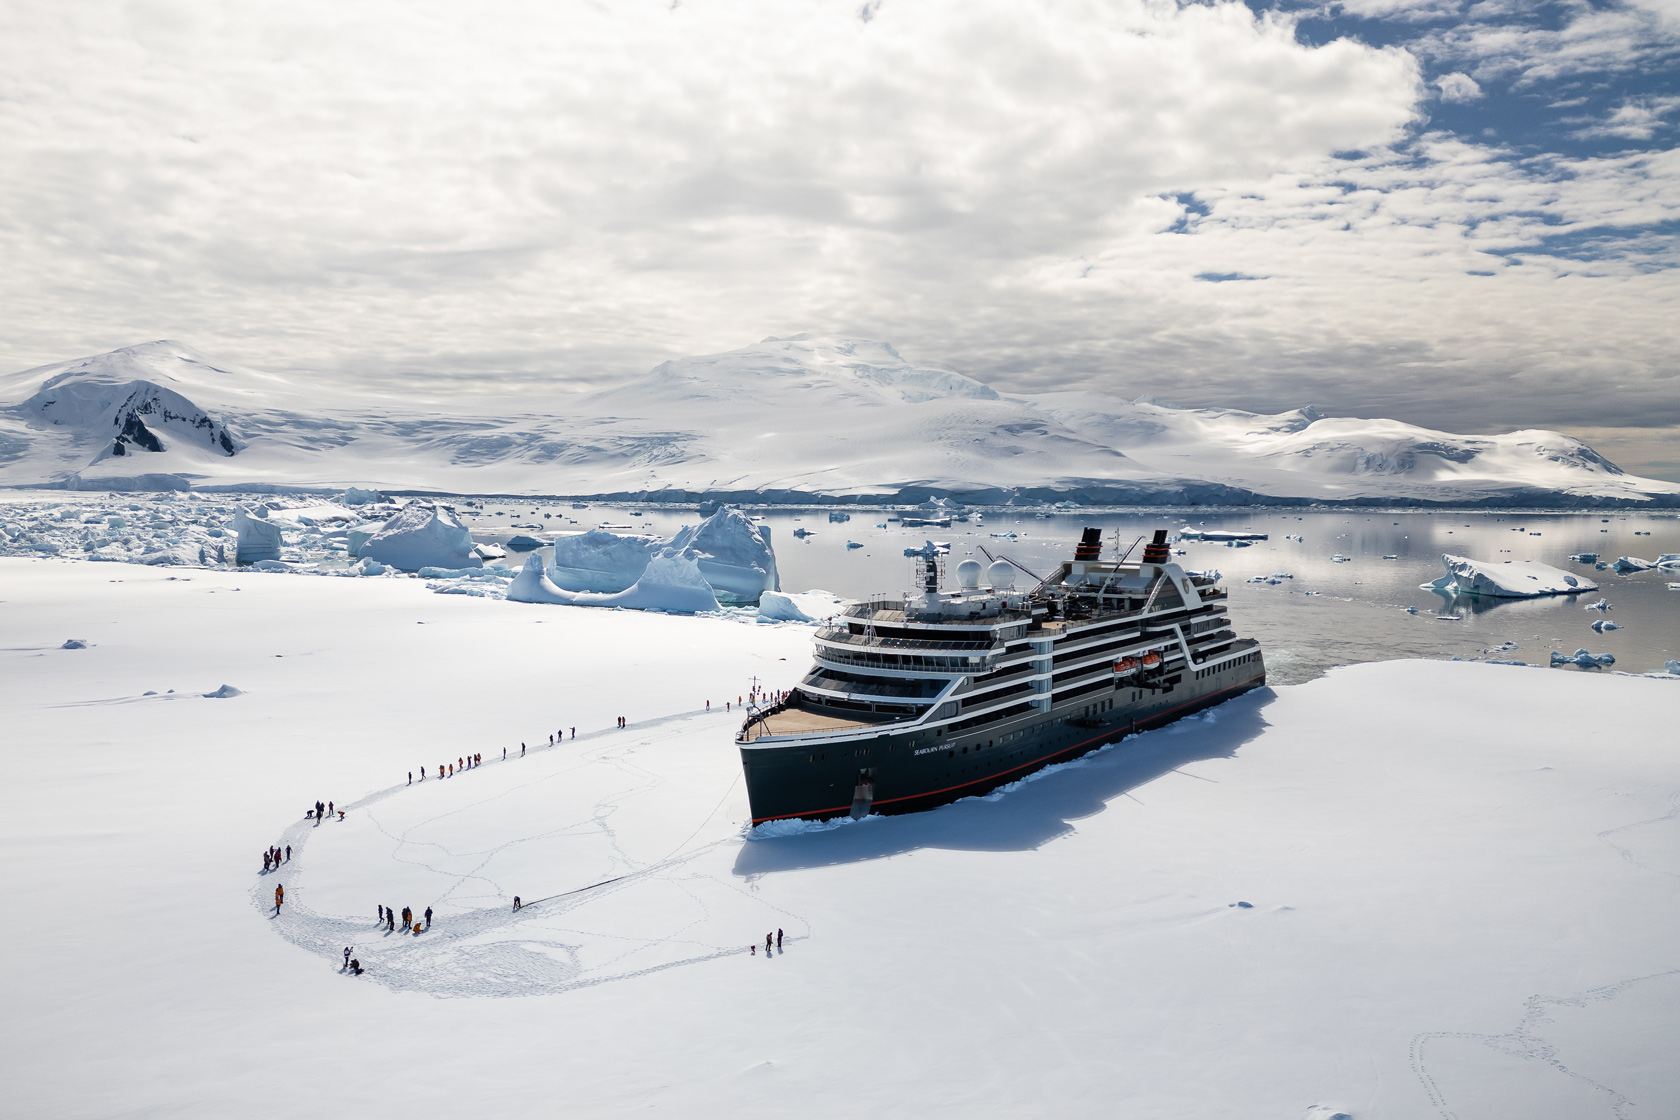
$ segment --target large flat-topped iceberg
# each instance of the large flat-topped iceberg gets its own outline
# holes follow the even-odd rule
[[[1593,581],[1535,561],[1509,561],[1494,563],[1444,553],[1441,558],[1448,574],[1435,581],[1431,587],[1452,593],[1507,598],[1523,598],[1596,591],[1598,586]]]
[[[482,567],[483,561],[474,551],[470,532],[448,507],[424,500],[410,503],[384,524],[380,531],[360,546],[359,555],[405,571],[416,571],[425,567],[454,569]]]

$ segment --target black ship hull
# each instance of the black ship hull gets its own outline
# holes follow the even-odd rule
[[[760,740],[740,747],[754,825],[785,819],[823,820],[841,816],[916,812],[984,793],[1049,765],[1067,761],[1135,732],[1159,727],[1266,684],[1264,664],[1258,649],[1250,656],[1205,677],[1186,673],[1178,683],[1146,688],[1117,680],[1113,691],[955,734],[936,727],[876,728],[850,736],[825,736],[818,739]]]

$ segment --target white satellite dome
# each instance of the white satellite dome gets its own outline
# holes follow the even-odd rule
[[[996,560],[986,570],[986,579],[991,587],[1000,589],[1013,587],[1015,575],[1015,566],[1005,560]]]
[[[981,564],[976,559],[968,558],[957,564],[956,573],[960,588],[964,590],[974,590],[978,588],[982,570]]]

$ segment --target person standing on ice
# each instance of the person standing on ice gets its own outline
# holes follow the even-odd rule
[[[769,955],[772,947],[773,934],[766,933],[766,954]]]
[[[389,932],[394,932],[394,926],[395,912],[387,907],[385,911],[387,930]]]
[[[285,858],[286,862],[289,862],[291,858],[291,846],[286,844],[285,849]]]
[[[426,928],[429,929],[432,918],[432,910],[429,905],[424,912],[424,916]]]
[[[521,908],[521,903],[520,896],[514,896],[513,901],[513,911],[516,912]]]
[[[782,948],[783,936],[783,929],[778,928],[776,932],[776,947],[779,952]]]
[[[384,909],[382,905],[376,905],[377,920],[376,924],[384,924]]]
[[[275,889],[275,910],[277,915],[280,911],[284,900],[284,890],[283,885],[277,885]]]
[[[413,782],[413,772],[409,770],[408,775],[408,780],[407,784],[412,786]]]
[[[503,760],[505,761],[507,757],[507,748],[503,747]],[[523,752],[523,742],[522,744],[522,754]]]
[[[348,970],[351,954],[353,947],[351,946],[346,946],[343,951],[344,966],[344,970]]]
[[[271,855],[265,851],[263,858],[263,874],[268,874],[271,868]]]

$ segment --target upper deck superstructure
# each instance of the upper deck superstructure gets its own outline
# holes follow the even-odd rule
[[[1008,563],[993,563],[983,586],[978,561],[958,565],[959,588],[941,592],[929,561],[920,590],[898,599],[878,598],[854,605],[815,634],[815,664],[781,704],[751,714],[738,737],[756,820],[921,808],[995,784],[1134,728],[1164,721],[1265,680],[1257,643],[1236,637],[1226,613],[1227,595],[1216,574],[1187,572],[1171,560],[1162,529],[1136,562],[1103,562],[1099,532],[1089,529],[1074,556],[1029,590],[1016,590]]]

